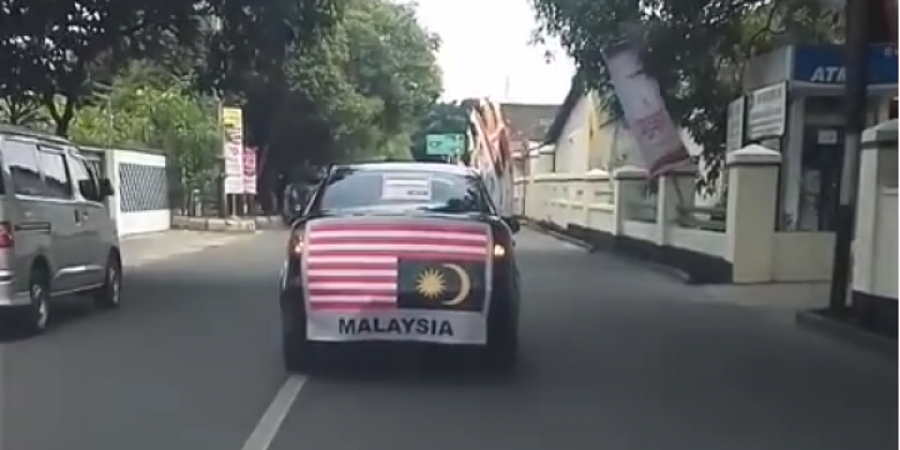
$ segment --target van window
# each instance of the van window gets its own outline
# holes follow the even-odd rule
[[[71,172],[73,177],[74,183],[80,191],[80,181],[91,181],[95,188],[99,185],[82,158],[74,155],[71,159],[72,163],[71,168]],[[85,191],[80,194],[84,195]]]
[[[44,194],[44,184],[39,167],[36,147],[34,143],[20,141],[11,139],[6,141],[2,149],[3,161],[10,174],[15,194],[34,196],[40,196]]]
[[[45,182],[44,189],[44,195],[53,198],[68,199],[72,198],[73,192],[72,184],[70,179],[64,154],[58,150],[48,149],[41,147],[38,152],[40,168],[43,173]]]

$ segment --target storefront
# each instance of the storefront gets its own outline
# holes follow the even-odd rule
[[[780,182],[782,213],[777,225],[781,230],[816,231],[833,230],[834,223],[830,206],[837,191],[844,146],[844,114],[843,103],[845,71],[842,46],[833,45],[797,45],[782,48],[756,58],[749,63],[744,78],[745,97],[739,102],[745,104],[741,128],[744,132],[742,143],[757,142],[782,152],[784,159]],[[868,94],[866,126],[871,126],[889,118],[896,109],[898,58],[896,45],[871,45],[868,57]],[[736,112],[732,112],[732,123],[737,119]]]

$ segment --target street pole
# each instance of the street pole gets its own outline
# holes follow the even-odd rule
[[[222,176],[219,182],[219,201],[221,205],[220,210],[221,217],[230,217],[232,209],[231,200],[225,189],[227,174],[225,170],[226,148],[227,138],[224,128],[224,121],[222,112],[223,106],[223,102],[217,90],[213,89],[213,95],[216,111],[215,110],[217,124],[217,128],[220,139],[219,159],[221,160],[222,169]]]
[[[839,184],[839,194],[836,209],[836,234],[829,304],[830,313],[839,314],[847,310],[847,297],[851,281],[852,259],[852,246],[854,234],[860,160],[861,136],[865,123],[867,92],[869,41],[867,29],[872,18],[868,17],[871,10],[868,6],[869,0],[847,0],[845,7],[845,33],[844,56],[846,73],[844,106],[846,117],[845,140],[841,178]]]

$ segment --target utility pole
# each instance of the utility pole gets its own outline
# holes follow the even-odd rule
[[[861,135],[865,126],[868,74],[869,45],[872,40],[874,22],[878,17],[874,8],[875,0],[847,0],[845,4],[845,39],[844,50],[846,71],[844,104],[846,125],[842,172],[839,184],[839,194],[836,206],[836,235],[829,301],[829,310],[836,315],[847,310],[847,298],[851,282],[852,258],[852,244],[854,239],[861,143]]]

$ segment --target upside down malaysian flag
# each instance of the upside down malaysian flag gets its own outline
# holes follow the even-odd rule
[[[309,307],[313,311],[362,311],[392,309],[445,309],[480,311],[484,305],[490,240],[488,228],[484,224],[455,221],[405,220],[394,222],[376,222],[361,219],[346,221],[330,221],[316,224],[308,232],[306,239],[306,271]]]

